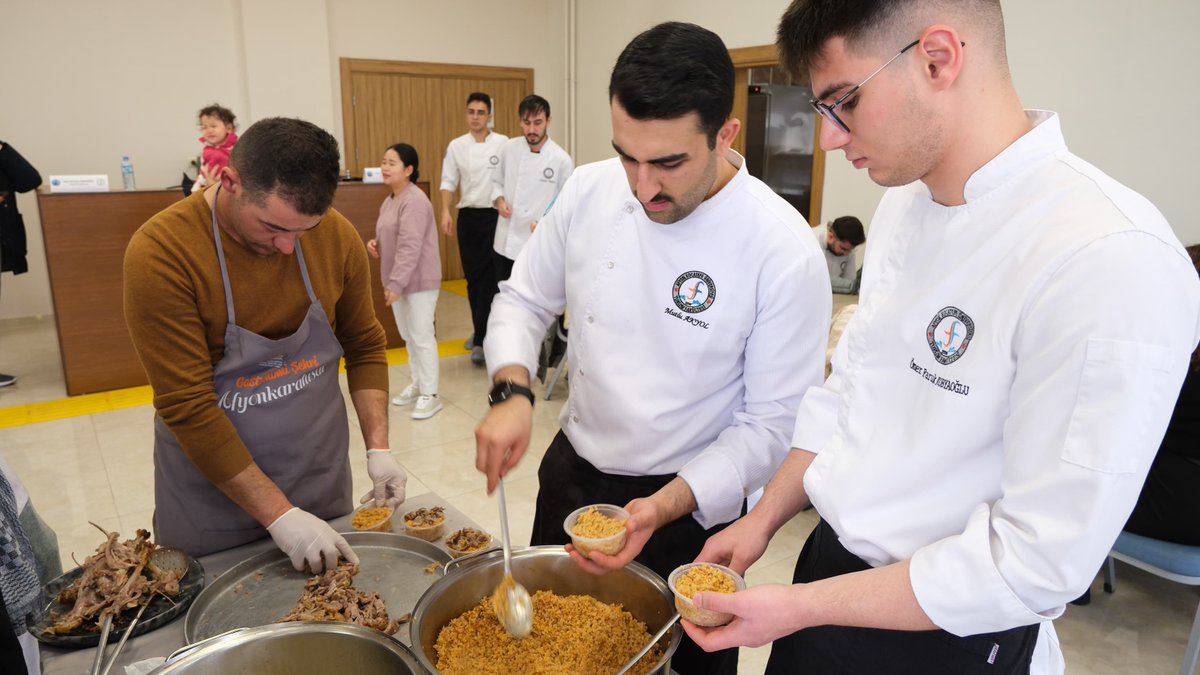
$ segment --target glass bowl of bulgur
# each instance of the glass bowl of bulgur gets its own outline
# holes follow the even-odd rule
[[[351,524],[354,530],[359,531],[392,532],[392,519],[395,510],[391,507],[375,507],[372,503],[358,508],[353,514]]]
[[[405,514],[404,519],[407,534],[424,540],[433,542],[440,538],[444,531],[445,518],[444,507],[437,506],[435,507],[423,507]]]
[[[574,548],[586,557],[591,551],[598,551],[607,555],[616,555],[624,547],[626,540],[626,523],[630,515],[625,509],[611,504],[596,504],[582,507],[572,512],[564,521],[564,529],[571,538]]]
[[[474,528],[466,527],[458,530],[445,538],[445,543],[450,554],[454,558],[458,558],[485,550],[491,546],[493,539],[491,535]]]
[[[732,593],[745,590],[746,584],[742,576],[727,567],[712,563],[690,563],[677,568],[669,575],[668,585],[675,595],[675,606],[681,617],[699,626],[712,627],[724,625],[732,620],[733,615],[700,608],[693,604],[692,599],[698,592]]]

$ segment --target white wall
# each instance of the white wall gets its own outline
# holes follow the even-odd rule
[[[339,57],[456,63],[535,68],[535,88],[552,103],[555,115],[554,137],[565,139],[570,116],[565,107],[565,4],[560,0],[459,0],[437,3],[402,0],[206,0],[203,4],[73,0],[4,0],[1,15],[0,63],[7,64],[0,118],[0,140],[12,143],[43,175],[108,173],[111,185],[120,186],[120,155],[131,155],[140,189],[177,185],[189,159],[200,154],[196,111],[215,100],[235,111],[241,129],[261,118],[280,114],[313,120],[342,141]],[[17,276],[5,273],[0,296],[0,318],[51,314],[52,306],[35,195],[17,197],[27,225],[30,273]],[[86,223],[80,223],[80,237],[87,237]]]
[[[0,117],[0,139],[10,142],[46,174],[107,173],[116,185],[121,154],[132,156],[141,188],[175,185],[189,158],[198,154],[196,110],[215,100],[235,110],[242,127],[269,114],[309,118],[342,138],[338,57],[534,67],[536,89],[551,101],[555,114],[554,137],[565,143],[574,124],[579,148],[569,148],[580,163],[612,156],[606,83],[617,54],[639,32],[663,20],[692,21],[716,30],[731,48],[769,44],[787,0],[761,0],[732,7],[716,0],[458,0],[436,3],[397,0],[208,0],[203,4],[73,0],[4,0],[0,61],[8,65]],[[1005,5],[1013,78],[1026,106],[1060,110],[1068,142],[1075,152],[1155,201],[1185,243],[1200,242],[1200,207],[1191,195],[1192,159],[1200,155],[1200,87],[1194,86],[1199,55],[1200,4],[1189,0],[1160,0],[1133,5],[1115,0],[1061,0],[1039,3],[1008,1]],[[49,314],[52,310],[35,198],[17,197],[28,226],[31,272],[4,276],[0,318]],[[835,153],[827,158],[824,215],[871,215],[882,191]],[[577,1],[577,111],[567,111],[566,4]]]

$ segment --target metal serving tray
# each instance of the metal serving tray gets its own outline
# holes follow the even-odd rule
[[[185,640],[190,644],[239,628],[263,626],[280,620],[293,609],[311,575],[296,571],[287,557],[277,549],[256,555],[234,566],[206,587],[194,601],[186,616],[184,627]],[[442,575],[445,563],[452,560],[447,552],[432,543],[402,534],[370,532],[349,532],[342,534],[360,558],[360,570],[354,579],[354,586],[366,592],[378,592],[385,603],[389,616],[397,618],[412,612],[418,598]],[[411,645],[406,625],[393,637]],[[436,563],[438,568],[428,573],[425,568]]]

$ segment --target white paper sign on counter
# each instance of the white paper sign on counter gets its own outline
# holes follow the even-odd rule
[[[49,182],[50,192],[105,192],[109,191],[108,175],[49,175]]]

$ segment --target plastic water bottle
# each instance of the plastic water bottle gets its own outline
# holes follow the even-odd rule
[[[121,163],[121,173],[123,185],[123,190],[130,191],[136,190],[134,170],[133,166],[128,156],[123,156]]]

